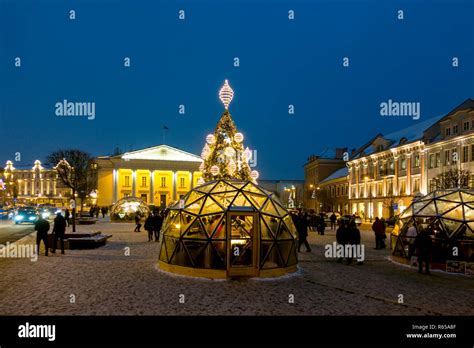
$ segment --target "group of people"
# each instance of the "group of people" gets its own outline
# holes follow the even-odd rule
[[[99,216],[99,214],[102,214],[102,219],[103,217],[104,219],[108,212],[108,207],[100,207],[96,205],[91,207],[89,211],[89,215],[90,217],[94,217],[94,215],[97,219]]]
[[[148,241],[153,241],[153,237],[156,242],[159,241],[159,237],[161,229],[164,219],[164,211],[160,212],[159,210],[155,210],[149,214],[145,221],[144,226],[145,230],[148,232]],[[136,226],[134,232],[140,232],[142,218],[138,212],[135,216],[135,220]]]
[[[53,237],[53,246],[51,252],[55,253],[56,251],[58,239],[60,242],[61,250],[61,254],[64,254],[64,240],[67,223],[66,218],[62,216],[62,214],[58,211],[54,220],[53,231],[52,229]],[[45,247],[45,256],[48,256],[49,246],[48,236],[48,232],[50,228],[49,222],[40,215],[38,219],[35,224],[34,228],[37,233],[36,246],[37,244],[37,254],[39,254],[40,244],[42,240]]]
[[[405,235],[407,239],[408,245],[408,257],[410,260],[413,256],[417,255],[418,271],[419,273],[423,273],[423,265],[425,265],[425,273],[430,275],[430,265],[432,250],[433,243],[431,235],[435,235],[435,226],[431,225],[427,228],[421,229],[419,233],[414,223],[411,223]]]
[[[336,231],[336,239],[337,243],[343,246],[349,245],[357,247],[359,244],[360,246],[361,238],[360,231],[357,227],[354,217],[350,219],[341,219],[339,222],[339,226]],[[353,260],[353,255],[351,255],[346,257],[346,264],[351,264]],[[337,259],[337,262],[341,263],[343,260],[342,256]],[[363,261],[358,261],[356,265],[362,265]]]

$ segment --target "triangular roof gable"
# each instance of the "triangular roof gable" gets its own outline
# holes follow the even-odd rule
[[[113,156],[115,158],[121,158],[125,160],[154,160],[173,161],[196,162],[200,163],[202,160],[201,158],[193,154],[167,145],[159,145],[152,147],[143,149],[124,153],[124,154]]]

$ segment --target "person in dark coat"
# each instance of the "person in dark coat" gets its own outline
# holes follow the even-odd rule
[[[309,244],[307,240],[308,232],[308,224],[307,220],[304,215],[300,212],[298,216],[298,225],[296,226],[298,234],[299,234],[299,239],[298,252],[300,252],[301,246],[303,244],[304,244],[307,250],[306,251],[311,253],[311,249]]]
[[[337,217],[336,216],[333,212],[331,216],[330,215],[331,230],[334,230],[335,229]]]
[[[159,211],[156,211],[153,218],[153,229],[155,237],[155,242],[158,242],[161,229],[163,222],[163,217],[160,213]]]
[[[418,272],[422,274],[423,268],[423,263],[425,263],[425,270],[426,274],[430,274],[430,264],[432,248],[433,243],[431,238],[429,229],[424,229],[416,236],[414,245],[416,251],[418,255],[418,265],[419,269]]]
[[[60,240],[61,248],[61,254],[64,254],[64,239],[66,227],[66,221],[62,214],[58,212],[56,217],[54,220],[54,224],[53,229],[54,239],[52,253],[55,253],[58,239]]]
[[[360,232],[356,225],[355,220],[351,220],[349,224],[348,233],[348,244],[350,244],[354,246],[353,250],[358,250],[356,246],[360,245],[361,237]],[[348,257],[347,260],[347,264],[351,264],[352,262],[353,257]],[[356,264],[360,265],[363,263],[359,260]]]
[[[386,238],[385,231],[385,226],[383,222],[377,217],[376,217],[374,222],[372,225],[372,230],[374,231],[375,237],[376,246],[375,249],[384,249],[385,247],[384,239]]]
[[[346,222],[344,221],[340,221],[339,226],[336,232],[336,239],[337,243],[343,246],[343,247],[347,244],[348,240],[347,241],[348,235],[348,227]],[[341,257],[337,259],[337,262],[341,263],[343,259],[342,257]]]
[[[106,208],[104,207],[101,208],[102,217],[105,218],[106,212]]]
[[[48,232],[50,228],[50,223],[46,220],[40,215],[38,219],[35,224],[34,230],[37,231],[37,237],[36,241],[37,247],[37,254],[39,255],[40,244],[42,240],[43,241],[45,246],[45,256],[48,256]]]
[[[153,223],[153,215],[150,213],[145,221],[144,226],[145,229],[148,233],[148,241],[152,241],[153,239],[153,230],[154,232]]]
[[[65,219],[67,223],[67,226],[71,225],[70,224],[70,213],[69,209],[66,209],[65,212]]]
[[[321,214],[319,217],[317,228],[318,232],[318,234],[323,235],[324,235],[325,230],[326,226],[325,219],[324,221],[324,216]]]
[[[140,229],[142,225],[140,222],[141,220],[140,215],[137,213],[136,212],[135,218],[136,228],[135,226],[134,232],[140,232]]]

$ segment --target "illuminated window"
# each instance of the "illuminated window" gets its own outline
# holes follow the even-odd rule
[[[415,192],[415,193],[420,191],[420,180],[419,178],[415,178],[414,181],[414,185],[413,192]]]
[[[146,176],[142,176],[142,187],[146,187],[147,185],[147,178]]]
[[[450,165],[450,152],[449,150],[445,150],[444,166],[445,165]]]
[[[463,149],[463,153],[462,162],[468,162],[469,158],[469,148],[468,146],[464,146]]]
[[[124,185],[125,187],[129,187],[130,185],[130,176],[125,176],[124,179]]]
[[[181,177],[183,178],[180,178],[180,188],[185,188],[185,178]]]
[[[436,161],[435,162],[435,167],[439,167],[441,164],[441,156],[440,152],[439,152],[435,154]]]
[[[468,122],[464,122],[463,126],[463,130],[466,131],[470,130],[469,129],[469,122],[467,121]]]
[[[406,182],[405,180],[401,180],[400,185],[401,183],[400,193],[398,194],[402,195],[406,194]]]
[[[402,158],[401,159],[401,169],[404,170],[406,169],[406,158],[404,157]]]
[[[420,167],[420,157],[419,153],[417,153],[414,158],[414,167],[416,168]]]
[[[164,188],[166,187],[166,177],[161,177],[161,187]]]
[[[435,166],[435,156],[434,154],[430,154],[429,157],[429,168],[434,168]]]

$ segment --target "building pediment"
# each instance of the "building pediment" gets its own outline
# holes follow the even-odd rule
[[[133,160],[151,160],[160,161],[183,162],[193,162],[198,163],[203,162],[201,158],[195,155],[182,150],[165,145],[157,146],[135,151],[127,152],[123,154],[117,156],[113,156],[113,158],[119,158],[126,161]]]

